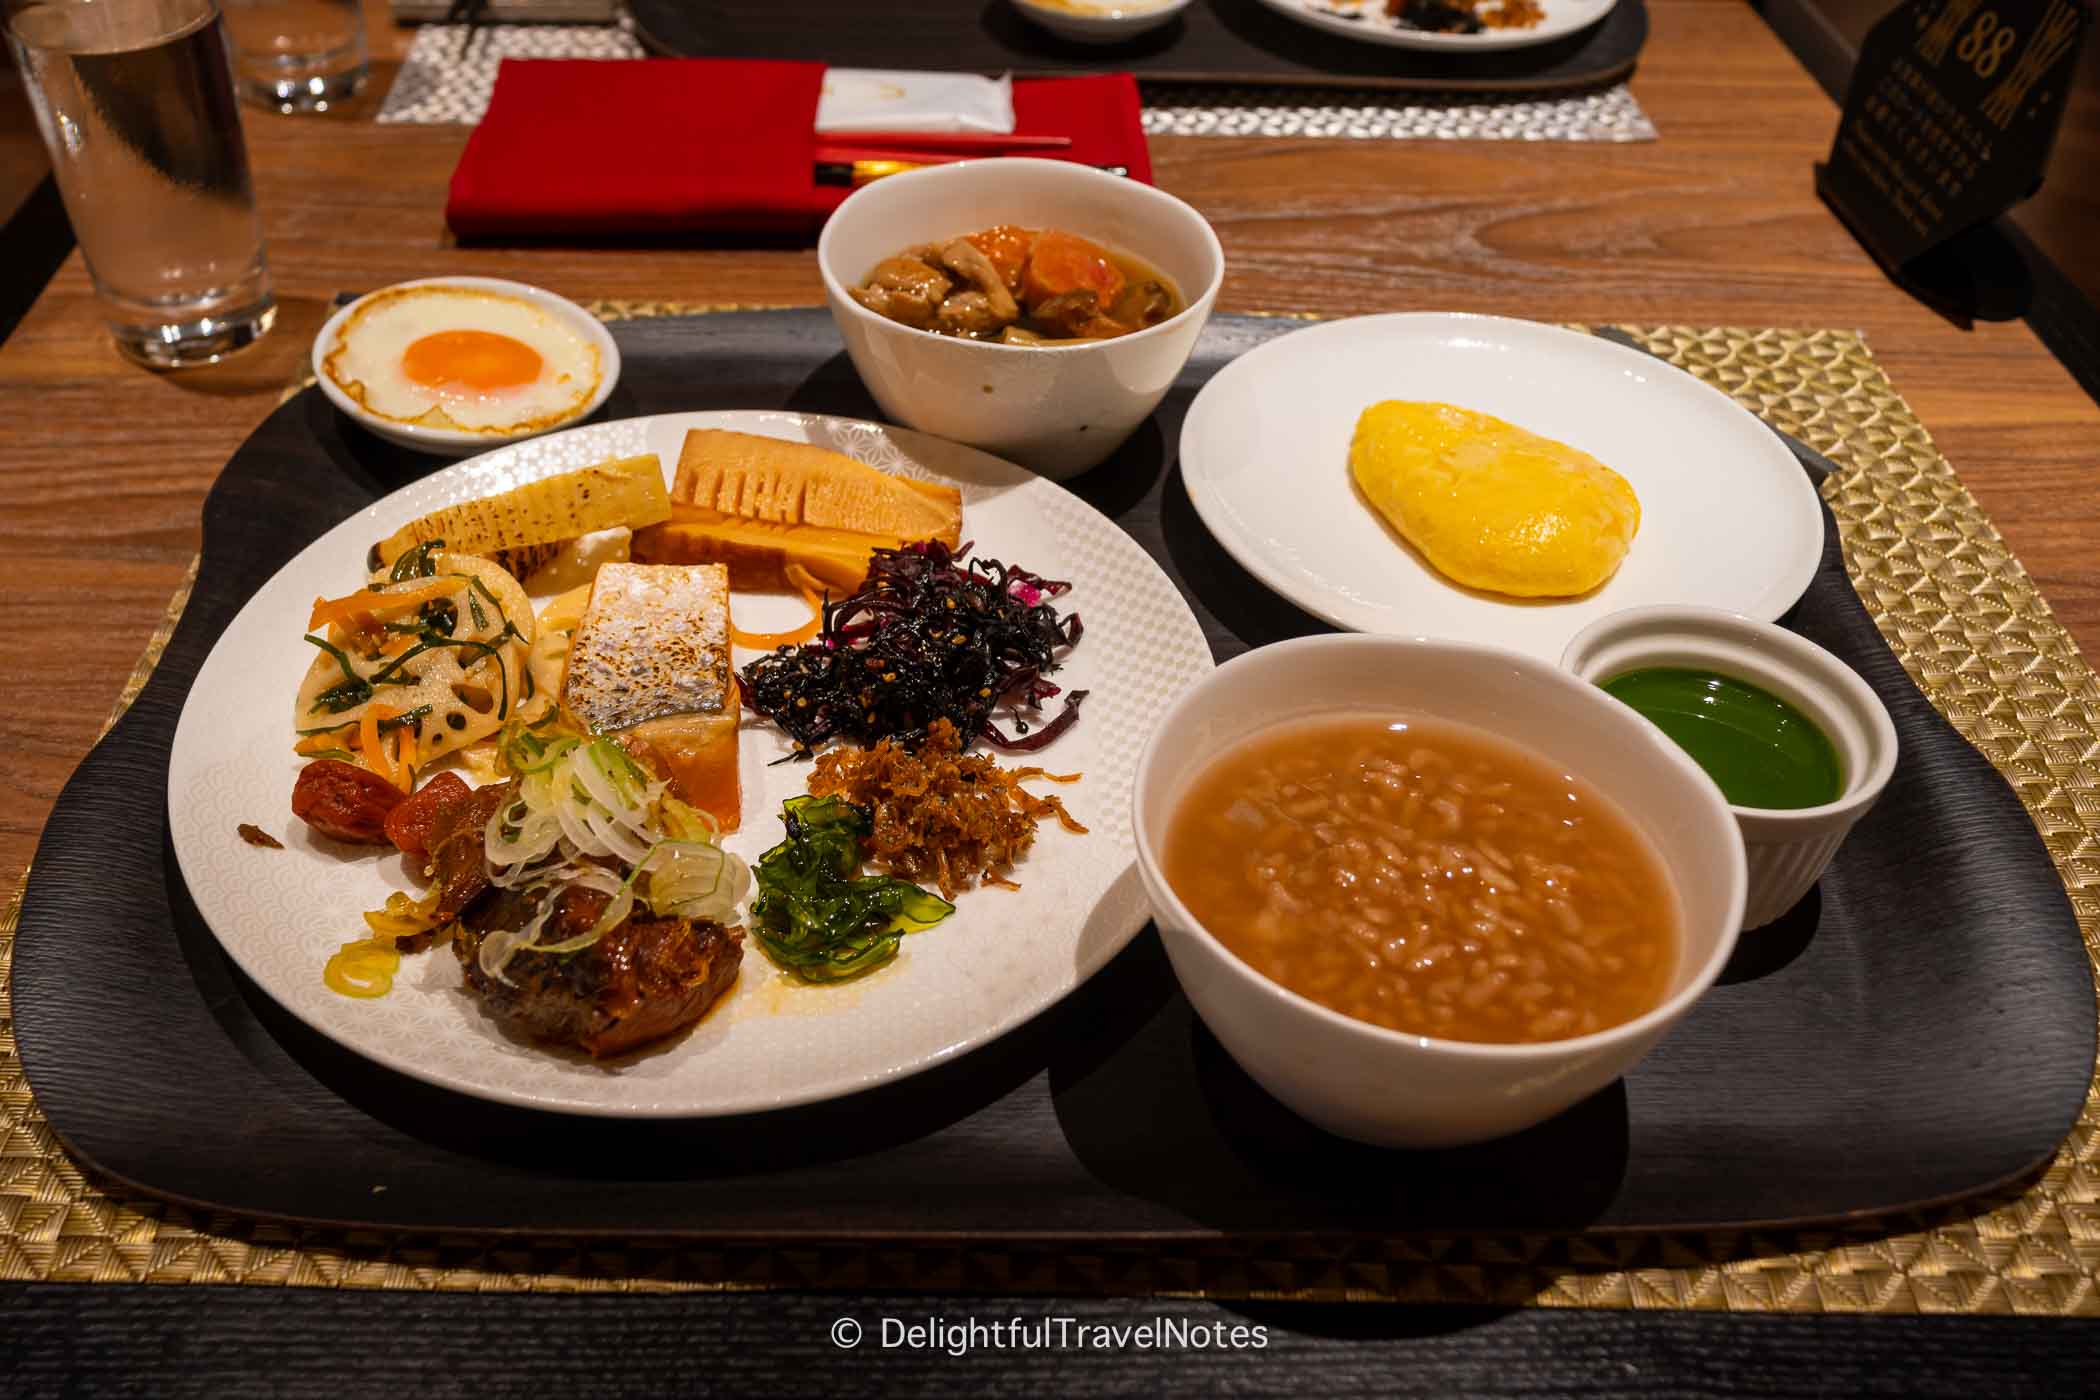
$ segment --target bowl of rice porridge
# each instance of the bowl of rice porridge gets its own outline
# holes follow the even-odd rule
[[[1487,1140],[1540,1122],[1611,1083],[1659,1041],[1713,983],[1734,948],[1747,888],[1744,850],[1725,799],[1701,767],[1622,704],[1558,668],[1499,648],[1449,641],[1342,634],[1293,639],[1230,660],[1166,711],[1140,759],[1133,795],[1139,868],[1175,972],[1199,1015],[1235,1060],[1274,1097],[1328,1132],[1377,1145],[1431,1147]]]

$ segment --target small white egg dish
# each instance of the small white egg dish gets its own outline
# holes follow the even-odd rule
[[[315,338],[311,364],[320,389],[339,409],[377,436],[417,450],[448,457],[466,456],[579,422],[603,404],[620,376],[620,352],[604,325],[574,302],[528,284],[494,278],[463,276],[420,279],[371,292],[333,314]]]

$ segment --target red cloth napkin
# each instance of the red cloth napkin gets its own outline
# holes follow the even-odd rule
[[[504,60],[491,100],[452,177],[446,222],[459,237],[644,235],[674,233],[781,235],[811,233],[851,190],[814,183],[814,122],[824,69],[821,64],[754,60]],[[1088,164],[1127,166],[1133,178],[1151,182],[1136,81],[1128,74],[1015,82],[1016,132],[1071,136],[1073,144],[1056,155]],[[824,138],[833,144],[853,144],[846,132]]]

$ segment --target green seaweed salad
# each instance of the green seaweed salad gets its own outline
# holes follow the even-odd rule
[[[873,830],[869,811],[842,798],[802,796],[784,802],[785,840],[765,852],[755,868],[756,895],[750,908],[754,935],[774,963],[810,982],[848,981],[893,958],[903,935],[929,928],[953,912],[954,905],[908,881],[891,877],[861,875],[862,841]]]

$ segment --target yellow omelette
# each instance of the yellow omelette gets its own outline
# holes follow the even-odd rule
[[[1444,403],[1385,400],[1362,412],[1350,450],[1350,472],[1366,499],[1436,568],[1464,586],[1521,597],[1573,596],[1588,592],[1609,579],[1622,563],[1640,525],[1640,503],[1626,479],[1587,453],[1488,415]]]

